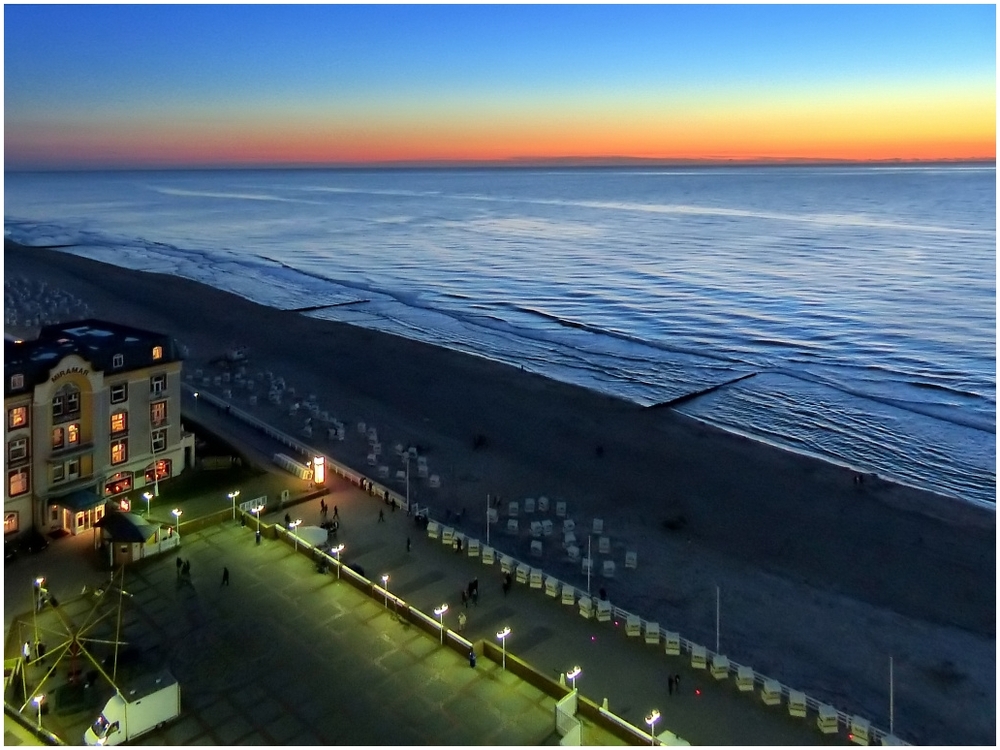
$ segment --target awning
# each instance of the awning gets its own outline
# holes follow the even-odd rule
[[[79,512],[91,509],[105,502],[99,495],[92,490],[86,489],[81,489],[64,496],[52,499],[51,502],[61,505],[74,512]]]
[[[127,513],[111,512],[95,523],[95,527],[103,528],[114,542],[139,543],[145,542],[157,532],[157,526],[149,525],[142,517]]]

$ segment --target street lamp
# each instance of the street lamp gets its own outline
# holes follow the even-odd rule
[[[250,511],[255,515],[257,519],[257,527],[255,539],[258,546],[261,540],[261,536],[260,519],[261,513],[264,508],[264,505],[257,505]]]
[[[233,490],[235,491],[229,492],[227,496],[231,499],[232,503],[232,515],[234,522],[236,518],[236,498],[239,496],[240,492],[239,490]]]
[[[501,641],[502,647],[502,667],[505,671],[505,648],[506,638],[510,635],[511,631],[509,625],[495,635]]]
[[[448,604],[445,603],[438,607],[434,609],[434,613],[438,616],[440,621],[440,625],[441,645],[443,645],[444,632],[443,619],[444,614],[448,611]]]
[[[331,549],[331,552],[336,555],[338,581],[340,578],[341,565],[340,555],[346,546],[342,543],[337,546]]]
[[[650,726],[651,740],[651,745],[656,745],[655,724],[660,720],[660,712],[654,708],[649,715],[645,719],[646,723]]]
[[[383,585],[384,594],[385,600],[385,607],[387,610],[387,606],[388,590],[387,585],[389,578],[389,574],[382,574],[381,578]]]
[[[576,680],[582,673],[582,668],[576,665],[573,669],[566,673],[566,677],[571,681],[573,690],[577,689],[576,688]]]
[[[36,706],[37,710],[37,723],[38,729],[42,729],[42,723],[41,716],[42,710],[41,706],[45,696],[44,694],[38,694],[32,699],[32,703]]]
[[[289,525],[289,530],[292,534],[295,540],[295,550],[297,553],[297,544],[298,540],[297,529],[302,523],[302,519],[297,519]]]
[[[193,396],[195,400],[195,405],[196,415],[199,411],[198,402],[199,396],[199,392],[195,391],[193,394]]]
[[[147,491],[143,493],[143,498],[145,499],[147,508],[146,516],[148,519],[150,512],[150,503],[153,495]]]
[[[45,582],[45,577],[39,576],[34,579],[33,586],[33,601],[34,642],[37,644],[39,640],[37,620],[37,614],[40,609],[44,590],[43,586]],[[25,654],[26,660],[30,653]]]
[[[183,512],[182,510],[175,508],[171,512],[175,519],[175,524],[176,530],[179,536],[179,519]]]

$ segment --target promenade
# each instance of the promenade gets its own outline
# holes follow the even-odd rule
[[[173,556],[150,560],[126,571],[124,638],[143,660],[168,664],[182,684],[183,717],[141,739],[138,744],[465,744],[480,745],[555,744],[554,699],[483,657],[472,670],[465,658],[395,615],[391,608],[337,578],[334,570],[321,575],[308,557],[281,538],[255,543],[253,525],[229,519],[183,537],[180,555],[191,562],[191,582],[178,582]],[[520,583],[504,595],[500,568],[455,552],[428,536],[403,510],[395,511],[343,480],[332,479],[324,501],[338,509],[344,563],[361,566],[372,581],[389,574],[388,590],[427,614],[447,602],[446,627],[456,630],[459,611],[467,615],[464,637],[496,643],[496,632],[509,626],[508,651],[553,680],[576,665],[583,669],[577,683],[580,694],[642,729],[652,708],[662,714],[656,733],[671,732],[693,744],[732,745],[842,744],[846,736],[820,734],[812,711],[806,719],[790,717],[786,706],[763,706],[758,692],[739,694],[732,679],[715,681],[707,671],[690,669],[688,656],[668,657],[662,648],[625,636],[623,623],[582,620],[576,609]],[[30,579],[44,572],[52,591],[69,602],[83,586],[106,582],[108,574],[98,568],[91,537],[61,539],[42,555],[19,560],[5,569],[5,621],[31,607]],[[197,420],[251,458],[263,459],[284,447],[227,415],[202,409]],[[240,488],[241,500],[291,487],[294,498],[306,494],[306,484],[273,470]],[[280,523],[286,513],[309,527],[322,521],[318,498],[265,514],[263,524]],[[226,510],[230,501],[221,494],[186,502],[185,519]],[[93,718],[85,713],[68,718],[46,717],[72,743]],[[585,720],[582,729],[583,744],[616,744],[621,741]],[[479,604],[463,608],[460,593],[474,577],[479,579]],[[679,673],[680,689],[671,694],[666,678]],[[223,565],[231,572],[230,586],[221,586]]]

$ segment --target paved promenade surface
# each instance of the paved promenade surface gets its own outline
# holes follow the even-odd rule
[[[310,561],[280,540],[254,544],[253,528],[230,521],[184,537],[180,554],[191,561],[191,583],[178,584],[173,557],[147,561],[127,573],[126,639],[149,659],[165,660],[182,683],[184,714],[180,720],[144,738],[144,744],[552,744],[554,701],[482,657],[474,671],[463,657],[445,648],[333,574],[318,574]],[[846,743],[844,735],[821,736],[812,713],[806,720],[789,717],[786,706],[765,707],[757,694],[740,694],[731,679],[718,682],[705,672],[690,669],[687,660],[624,635],[624,624],[587,622],[572,608],[520,583],[504,596],[500,569],[451,551],[416,527],[412,519],[344,483],[333,482],[325,502],[339,508],[345,562],[363,566],[369,578],[390,574],[389,590],[428,614],[442,602],[450,605],[445,624],[456,629],[459,610],[467,612],[466,638],[495,640],[496,631],[509,625],[508,649],[554,679],[575,665],[581,665],[580,692],[638,726],[653,707],[663,714],[657,730],[670,730],[694,744],[786,745]],[[48,551],[5,567],[5,616],[30,610],[32,576],[42,571],[48,576],[54,593],[69,597],[107,577],[93,562],[92,539],[86,536],[56,541]],[[222,415],[200,415],[202,422],[260,458],[281,450],[259,433]],[[319,499],[264,516],[267,524],[289,515],[313,526],[321,522]],[[480,602],[463,610],[459,593],[474,576],[479,578]],[[614,738],[585,722],[583,738],[587,744],[609,744]],[[201,511],[229,507],[227,498],[201,500]],[[666,677],[681,674],[681,691],[669,695]],[[81,716],[69,739],[81,734],[91,717]],[[223,565],[231,570],[231,586],[220,586]],[[241,487],[241,499],[252,497],[259,487]]]

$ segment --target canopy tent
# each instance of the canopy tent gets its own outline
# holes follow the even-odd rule
[[[60,497],[54,498],[53,502],[57,503],[74,512],[80,512],[92,509],[104,502],[98,494],[90,489],[81,489]]]
[[[292,532],[303,541],[313,546],[320,546],[324,545],[328,538],[328,533],[325,529],[315,526],[303,526]]]
[[[146,542],[156,533],[158,526],[151,525],[139,516],[129,513],[112,512],[107,514],[94,525],[104,529],[114,542],[138,543]]]

